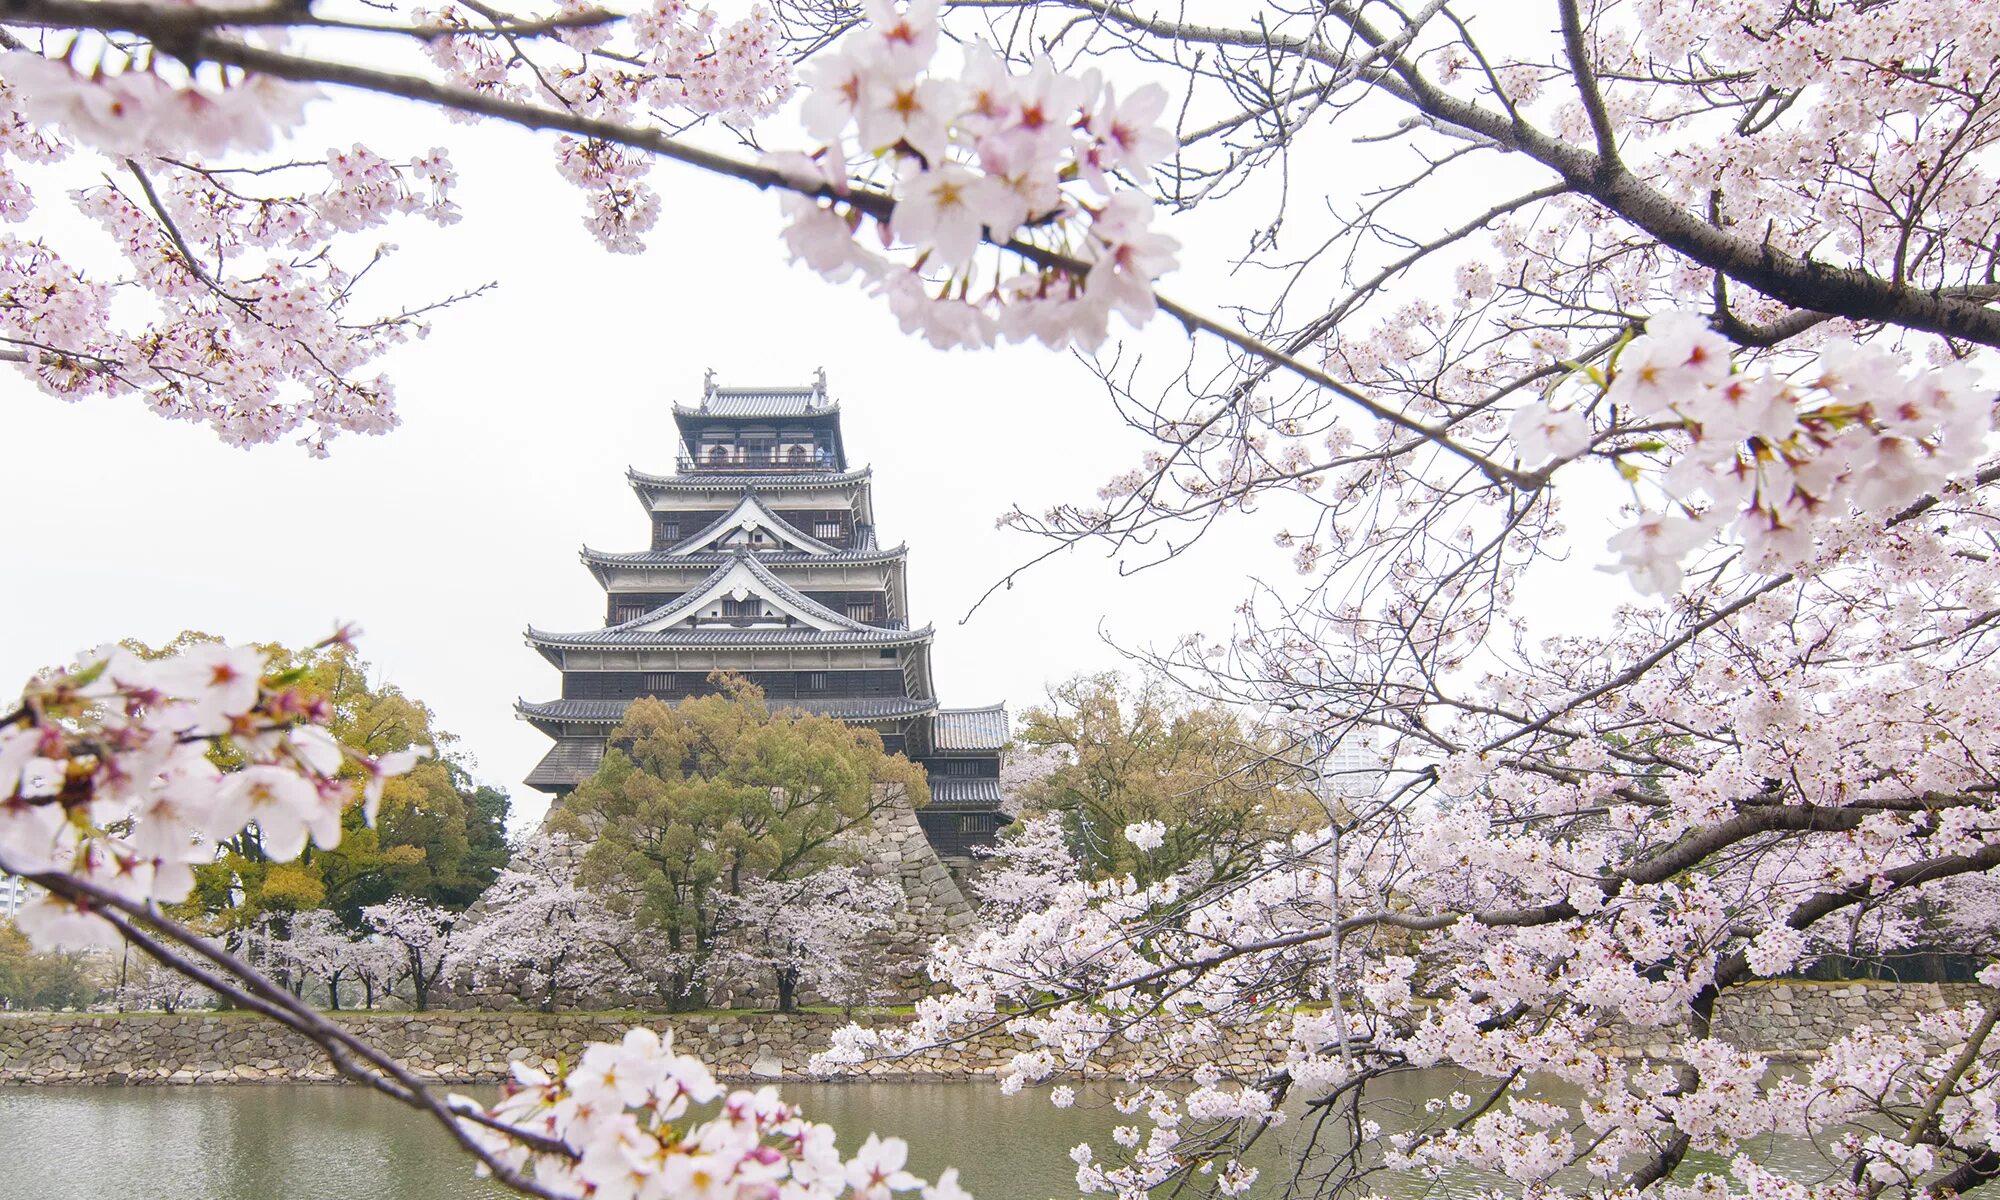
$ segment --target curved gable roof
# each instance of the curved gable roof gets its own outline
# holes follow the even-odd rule
[[[808,627],[805,631],[749,628],[734,632],[739,635],[783,633],[847,636],[870,641],[886,636],[907,639],[912,631],[891,629],[856,621],[798,592],[776,576],[750,552],[738,551],[683,595],[633,619],[594,631],[571,633],[544,632],[531,626],[526,633],[531,643],[612,644],[645,640],[630,635],[666,634],[675,629],[685,617],[726,594],[738,592],[754,594]],[[726,632],[686,630],[683,634]]]
[[[698,552],[738,529],[749,531],[765,528],[786,545],[813,555],[831,555],[837,553],[834,547],[807,535],[792,525],[768,506],[754,487],[747,491],[735,507],[699,532],[666,549],[665,553],[671,556],[684,556]]]

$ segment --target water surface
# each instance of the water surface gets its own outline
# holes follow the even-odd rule
[[[353,1086],[278,1084],[198,1087],[0,1087],[0,1199],[34,1200],[484,1200],[512,1194],[473,1178],[469,1161],[430,1119],[377,1094]],[[1057,1110],[1042,1092],[1005,1097],[993,1083],[785,1084],[782,1092],[811,1118],[832,1123],[850,1150],[871,1131],[907,1137],[912,1146],[911,1170],[932,1179],[947,1164],[960,1167],[962,1184],[982,1200],[1039,1200],[1076,1195],[1068,1148],[1087,1140],[1105,1148],[1111,1127],[1129,1122],[1109,1106],[1109,1088],[1081,1087],[1076,1107]],[[1413,1178],[1398,1188],[1378,1175],[1374,1189],[1409,1200],[1464,1200],[1497,1187],[1516,1195],[1520,1189],[1497,1177],[1467,1171],[1435,1189]],[[1263,1140],[1251,1157],[1267,1170],[1252,1196],[1283,1195],[1281,1161],[1309,1123],[1294,1120]],[[1756,1157],[1785,1172],[1809,1177],[1824,1170],[1823,1161],[1805,1142],[1777,1141],[1758,1145]],[[1423,1072],[1388,1081],[1409,1110],[1463,1082],[1444,1072]],[[467,1089],[488,1100],[491,1090]]]

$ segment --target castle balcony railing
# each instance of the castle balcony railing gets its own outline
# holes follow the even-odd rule
[[[765,472],[772,473],[823,472],[836,473],[841,468],[830,451],[814,455],[782,453],[752,453],[739,456],[722,457],[708,456],[678,456],[677,471],[684,474]]]

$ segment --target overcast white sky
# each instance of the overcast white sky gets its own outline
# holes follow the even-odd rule
[[[943,354],[900,332],[883,306],[782,261],[775,202],[741,185],[663,166],[667,217],[645,256],[606,255],[581,227],[581,197],[554,178],[544,141],[512,130],[456,127],[399,109],[381,151],[450,144],[462,170],[465,221],[445,231],[414,224],[396,229],[399,300],[499,280],[497,292],[439,315],[433,335],[391,356],[405,426],[386,438],[341,438],[330,461],[314,461],[292,446],[229,450],[203,429],[165,424],[128,399],[66,405],[0,374],[0,604],[0,677],[9,685],[84,648],[131,635],[156,643],[190,627],[236,639],[308,643],[348,619],[364,627],[363,651],[383,676],[431,705],[488,781],[510,788],[522,813],[539,813],[543,799],[518,783],[549,743],[511,714],[514,697],[554,697],[559,675],[521,641],[524,624],[567,630],[601,625],[602,592],[577,560],[577,548],[642,549],[648,525],[623,477],[626,467],[670,471],[676,444],[669,406],[697,398],[707,367],[726,383],[801,383],[822,365],[843,408],[849,454],[874,465],[881,538],[910,543],[914,616],[937,624],[936,682],[947,704],[1033,703],[1049,681],[1117,662],[1098,630],[1134,644],[1223,629],[1251,571],[1284,571],[1282,554],[1262,535],[1241,530],[1164,569],[1124,579],[1100,553],[1067,553],[959,624],[979,594],[1045,544],[994,526],[1009,505],[1091,500],[1100,481],[1133,464],[1140,449],[1082,364],[1037,348]],[[75,238],[66,222],[38,220],[33,232]],[[1180,335],[1164,326],[1149,336],[1171,349]]]

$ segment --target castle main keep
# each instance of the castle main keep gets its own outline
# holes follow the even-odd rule
[[[878,540],[870,468],[849,466],[837,404],[829,397],[823,373],[808,387],[718,387],[711,372],[698,404],[673,409],[681,446],[672,474],[627,473],[650,522],[650,548],[626,553],[583,549],[582,560],[606,593],[604,628],[568,634],[528,628],[527,641],[562,673],[559,699],[517,703],[517,712],[556,743],[525,779],[530,786],[560,796],[593,774],[628,703],[645,695],[672,702],[713,690],[709,675],[718,669],[740,674],[762,688],[772,708],[797,708],[877,730],[886,746],[927,768],[933,800],[916,817],[939,856],[959,856],[992,841],[1003,822],[998,763],[1009,732],[1005,707],[945,708],[937,700],[931,677],[932,627],[911,625],[905,545],[883,547]]]

